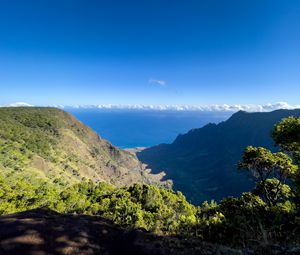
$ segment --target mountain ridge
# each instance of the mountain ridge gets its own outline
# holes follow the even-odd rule
[[[84,179],[89,179],[96,183],[104,181],[117,186],[129,185],[138,182],[149,184],[162,185],[167,184],[160,181],[163,176],[163,172],[157,175],[150,174],[135,156],[114,146],[107,141],[103,139],[91,129],[83,124],[70,114],[61,110],[55,108],[33,107],[18,107],[16,108],[0,108],[0,170],[6,174],[16,174],[22,172],[27,172],[40,177],[52,180],[55,183],[71,183],[78,182]]]
[[[220,200],[224,197],[229,196],[239,196],[242,192],[251,190],[253,187],[253,183],[249,177],[237,171],[237,164],[241,157],[244,149],[249,145],[266,147],[272,150],[276,150],[273,142],[271,138],[271,131],[274,124],[284,118],[292,115],[296,116],[300,116],[300,109],[293,110],[278,110],[271,112],[262,112],[252,113],[240,111],[232,115],[229,119],[218,124],[210,123],[201,128],[191,130],[185,134],[177,136],[173,143],[154,146],[137,153],[138,158],[152,169],[154,173],[162,170],[166,172],[166,176],[174,181],[174,188],[180,190],[186,194],[187,198],[196,203],[200,203],[205,200],[209,200],[213,199]]]

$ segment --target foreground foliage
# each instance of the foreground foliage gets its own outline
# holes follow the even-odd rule
[[[126,226],[142,228],[159,233],[176,233],[184,226],[192,225],[196,223],[196,218],[197,208],[186,201],[182,193],[143,184],[134,184],[133,186],[124,188],[117,188],[105,183],[94,184],[90,181],[82,182],[66,188],[59,188],[55,185],[35,179],[29,179],[25,177],[16,179],[6,178],[2,175],[0,178],[0,214],[5,214],[28,210],[39,207],[48,207],[62,213],[70,213],[94,215],[101,215],[112,220],[116,223]]]

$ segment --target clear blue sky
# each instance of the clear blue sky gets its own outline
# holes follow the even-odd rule
[[[96,1],[88,0],[45,0],[27,1],[2,0],[0,6],[0,104],[22,101],[34,104],[177,104],[267,103],[281,101],[292,103],[299,103],[300,87],[300,0],[294,0],[242,0],[205,0],[164,0],[100,0]]]

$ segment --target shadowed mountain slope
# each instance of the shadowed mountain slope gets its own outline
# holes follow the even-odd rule
[[[165,171],[168,178],[172,179],[174,183],[174,188],[183,192],[187,198],[195,203],[199,203],[205,200],[215,199],[219,200],[227,196],[236,196],[245,191],[249,191],[253,186],[253,182],[243,173],[237,172],[237,164],[240,159],[244,149],[249,145],[256,146],[260,146],[276,150],[272,141],[271,132],[274,125],[284,117],[293,116],[300,116],[300,109],[296,110],[279,110],[271,112],[257,113],[249,113],[241,111],[234,114],[226,121],[219,124],[210,124],[198,129],[194,129],[183,135],[179,135],[172,144],[163,144],[149,148],[137,153],[139,159],[155,171]]]

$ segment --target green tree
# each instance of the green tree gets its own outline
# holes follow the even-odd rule
[[[296,164],[300,167],[300,118],[290,117],[284,119],[276,125],[275,126],[272,134],[273,138],[276,143],[282,150],[283,151],[291,156],[294,160]],[[296,185],[297,190],[298,200],[300,200],[300,171],[297,171],[293,177],[294,180]],[[299,203],[300,205],[300,201],[298,201]]]
[[[249,171],[250,173],[255,179],[257,183],[255,190],[269,206],[273,206],[282,201],[288,195],[282,191],[286,191],[286,186],[284,186],[288,178],[293,176],[296,172],[298,168],[295,164],[294,166],[292,159],[287,155],[282,152],[274,153],[267,149],[260,147],[256,147],[248,146],[245,151],[242,160],[239,164],[239,169],[243,169]]]
[[[278,145],[282,148],[282,150],[286,152],[291,154],[297,162],[299,165],[300,155],[300,118],[290,117],[282,120],[282,121],[275,125],[272,135],[275,142]]]

